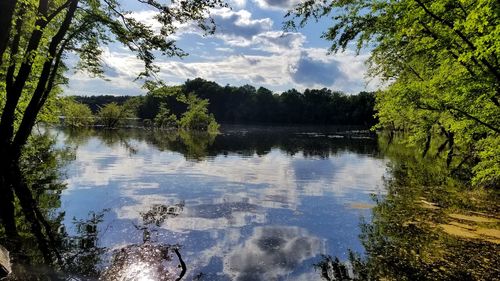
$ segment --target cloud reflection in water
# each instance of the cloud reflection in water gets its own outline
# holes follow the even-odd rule
[[[360,249],[360,245],[356,238],[359,230],[357,222],[360,214],[369,214],[369,210],[353,210],[349,204],[371,202],[369,193],[381,193],[382,179],[385,169],[385,160],[373,156],[368,152],[377,150],[364,142],[353,148],[350,143],[338,148],[338,140],[324,137],[314,151],[289,144],[282,146],[267,144],[269,148],[246,148],[242,142],[233,153],[224,145],[237,143],[224,134],[220,143],[218,137],[213,145],[221,150],[203,161],[186,159],[183,154],[166,149],[159,149],[143,138],[128,140],[138,152],[133,154],[124,146],[107,143],[94,136],[77,148],[77,160],[69,167],[68,189],[63,196],[63,207],[69,217],[79,217],[91,210],[111,208],[113,215],[107,222],[110,226],[103,241],[111,248],[136,242],[142,237],[133,227],[152,206],[161,205],[171,206],[183,202],[183,209],[178,216],[168,218],[158,223],[155,237],[159,242],[183,244],[185,262],[189,265],[188,280],[200,272],[217,274],[216,280],[223,274],[239,280],[275,280],[288,276],[288,280],[309,279],[313,259],[320,254],[342,254],[348,248]],[[298,143],[314,145],[308,135],[294,135]],[[287,137],[270,135],[265,141],[276,141]],[[250,135],[243,139],[258,142]],[[314,135],[314,140],[322,138]],[[267,151],[260,154],[255,151]]]
[[[224,271],[237,280],[277,280],[278,277],[284,276],[291,272],[305,260],[313,257],[325,251],[323,241],[317,237],[308,234],[306,230],[297,227],[279,226],[266,226],[264,227],[256,227],[251,237],[242,244],[235,247],[224,259]]]

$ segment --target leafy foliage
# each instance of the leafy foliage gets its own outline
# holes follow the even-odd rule
[[[129,96],[120,96],[104,95],[100,95],[98,96],[74,96],[73,98],[76,102],[80,103],[85,104],[90,108],[93,113],[97,113],[102,106],[106,104],[114,102],[118,104],[119,105],[124,105],[127,101],[131,99],[131,97]],[[133,105],[128,105],[131,106]]]
[[[262,87],[257,89],[249,85],[239,87],[229,86],[221,86],[216,83],[199,78],[186,81],[183,85],[172,87],[160,87],[143,96],[130,97],[122,96],[115,97],[107,96],[75,97],[76,100],[86,104],[93,109],[111,102],[125,105],[141,119],[154,119],[158,112],[162,103],[166,104],[171,113],[180,116],[187,110],[187,104],[177,99],[178,95],[194,94],[200,98],[209,100],[208,111],[214,114],[216,121],[223,123],[260,123],[293,124],[340,125],[352,125],[371,126],[375,124],[374,112],[375,97],[373,93],[361,92],[355,95],[350,95],[325,89],[306,89],[303,93],[294,89],[278,94]]]
[[[332,42],[331,52],[344,51],[351,42],[356,44],[358,52],[367,46],[371,51],[369,62],[371,74],[382,78],[391,84],[387,89],[377,94],[378,128],[410,131],[412,136],[407,140],[409,144],[426,148],[431,139],[438,135],[446,137],[446,147],[448,164],[454,168],[473,167],[474,175],[472,182],[476,185],[498,186],[500,182],[499,164],[500,160],[500,147],[498,141],[500,130],[500,7],[499,1],[481,0],[477,1],[467,0],[456,1],[448,0],[429,1],[423,0],[381,1],[305,1],[289,14],[288,28],[296,28],[298,18],[301,26],[309,20],[331,15],[334,23],[322,36]]]
[[[373,196],[376,205],[372,210],[370,220],[362,222],[360,239],[365,249],[364,256],[359,256],[349,251],[348,261],[342,262],[337,258],[325,256],[316,266],[324,280],[493,280],[497,278],[500,259],[497,254],[499,247],[499,240],[492,235],[498,231],[498,220],[494,219],[498,214],[499,208],[491,202],[498,202],[499,190],[481,188],[469,189],[465,183],[450,176],[445,160],[433,157],[421,158],[421,152],[407,146],[402,135],[381,134],[379,138],[379,146],[388,161],[388,173],[384,181],[386,194]],[[434,155],[436,147],[431,147],[428,155]]]
[[[208,113],[208,100],[204,99],[200,99],[195,96],[191,94],[187,96],[184,100],[188,105],[188,110],[184,113],[179,121],[179,125],[184,129],[194,131],[207,131],[213,133],[217,133],[219,126],[216,121],[214,115]]]
[[[71,127],[84,127],[92,125],[94,122],[94,118],[92,113],[89,107],[85,104],[79,103],[74,101],[70,99],[66,99],[61,102],[62,104],[62,113],[64,116],[64,124]]]
[[[100,109],[97,116],[100,124],[107,128],[115,128],[119,126],[121,122],[123,122],[125,118],[130,117],[130,115],[123,106],[119,106],[118,104],[114,103],[109,103]]]
[[[174,114],[172,114],[165,104],[160,104],[160,108],[158,113],[154,119],[155,126],[161,128],[176,128],[178,124],[177,116]]]

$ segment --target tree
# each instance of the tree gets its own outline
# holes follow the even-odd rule
[[[186,104],[178,100],[178,96],[183,95],[183,93],[180,86],[163,86],[150,90],[140,103],[137,109],[137,117],[144,119],[154,119],[157,114],[159,113],[161,104],[165,104],[168,105],[170,111],[174,114],[179,115],[183,113],[186,109]]]
[[[177,116],[176,115],[171,113],[166,104],[162,104],[161,103],[160,108],[158,113],[154,119],[155,126],[161,128],[176,128],[178,124]]]
[[[88,106],[74,101],[70,99],[67,99],[62,102],[62,113],[64,117],[64,124],[71,127],[82,127],[89,126],[93,124],[94,120],[92,112]]]
[[[100,62],[101,46],[112,41],[118,41],[137,54],[138,58],[144,62],[144,70],[139,77],[152,76],[158,69],[153,63],[156,54],[171,56],[182,56],[186,55],[169,36],[175,33],[179,24],[194,21],[207,32],[212,32],[212,21],[206,21],[210,8],[224,6],[221,0],[173,0],[163,4],[159,1],[140,1],[156,11],[156,19],[161,25],[159,32],[143,23],[136,20],[122,8],[117,0],[50,0],[28,1],[6,0],[1,2],[0,11],[0,79],[0,91],[2,107],[0,125],[0,200],[0,214],[7,234],[17,236],[16,223],[14,219],[14,192],[19,200],[26,216],[30,218],[33,233],[40,237],[44,229],[43,218],[36,209],[36,203],[27,184],[19,170],[19,159],[33,127],[41,110],[54,94],[54,89],[65,80],[63,76],[65,54],[70,52],[79,56],[80,62],[77,67],[99,77],[103,72]]]
[[[304,109],[303,95],[295,89],[293,89],[283,92],[280,96],[280,102],[282,106],[282,110],[281,114],[283,122],[294,123],[299,123],[304,120],[302,116]]]
[[[107,128],[117,128],[120,124],[124,122],[124,119],[130,117],[130,115],[123,106],[119,106],[118,104],[114,103],[109,103],[100,109],[97,116],[100,124]]]
[[[499,18],[500,5],[498,1],[481,0],[477,1],[466,0],[460,1],[447,0],[359,1],[303,1],[289,15],[288,28],[296,28],[298,19],[301,26],[309,20],[331,15],[335,23],[322,35],[326,39],[332,41],[331,52],[344,51],[350,43],[355,43],[358,52],[367,46],[372,52],[368,62],[370,74],[386,80],[390,85],[387,90],[380,91],[376,98],[379,123],[378,128],[402,130],[410,133],[409,143],[421,147],[425,151],[431,141],[438,141],[437,135],[445,136],[442,152],[449,165],[454,168],[463,168],[470,165],[474,173],[473,184],[497,187],[500,183],[500,148],[498,144],[500,135],[500,53]]]
[[[204,99],[200,99],[195,96],[191,94],[186,97],[185,101],[188,105],[188,110],[184,113],[179,121],[179,125],[184,129],[192,131],[208,132],[213,133],[217,133],[219,126],[215,120],[215,117],[211,114],[208,113],[208,100]]]

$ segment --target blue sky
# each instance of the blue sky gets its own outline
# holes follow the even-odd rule
[[[204,36],[201,31],[189,25],[181,27],[175,36],[177,44],[190,55],[184,58],[158,57],[156,63],[161,69],[159,77],[168,84],[180,84],[189,79],[200,77],[224,85],[228,84],[236,86],[247,84],[266,87],[278,93],[293,88],[301,90],[308,88],[321,88],[325,87],[350,93],[376,89],[379,80],[365,78],[366,68],[364,62],[370,54],[363,52],[357,57],[353,49],[342,53],[328,55],[327,50],[330,44],[319,36],[327,29],[329,22],[325,19],[319,23],[311,22],[306,27],[295,32],[283,32],[282,25],[286,11],[299,1],[295,0],[232,0],[228,2],[233,9],[221,9],[210,11],[217,25],[217,29],[214,35]],[[115,95],[137,95],[146,93],[141,88],[141,82],[134,80],[143,68],[141,62],[136,59],[134,54],[118,44],[104,46],[103,62],[107,80],[93,78],[81,72],[69,72],[70,83],[65,90],[65,94],[90,95],[108,94]],[[127,1],[128,9],[132,11],[131,16],[154,27],[159,25],[153,18],[155,13],[144,6],[134,1]]]

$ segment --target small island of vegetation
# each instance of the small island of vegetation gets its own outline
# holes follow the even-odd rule
[[[68,97],[60,99],[62,124],[71,127],[86,127],[95,126],[107,128],[114,128],[131,126],[131,120],[139,120],[139,127],[175,130],[179,129],[194,132],[218,133],[219,124],[216,121],[214,116],[208,112],[208,107],[209,103],[207,99],[200,99],[193,93],[185,94],[182,92],[180,87],[166,87],[166,86],[153,91],[144,98],[125,98],[121,97],[113,98],[106,97],[109,103],[97,104],[93,104],[94,113],[87,104],[78,102],[82,97]],[[141,118],[140,112],[146,110],[149,118]],[[123,104],[119,104],[113,100],[123,100]],[[174,114],[173,109],[176,109]]]

